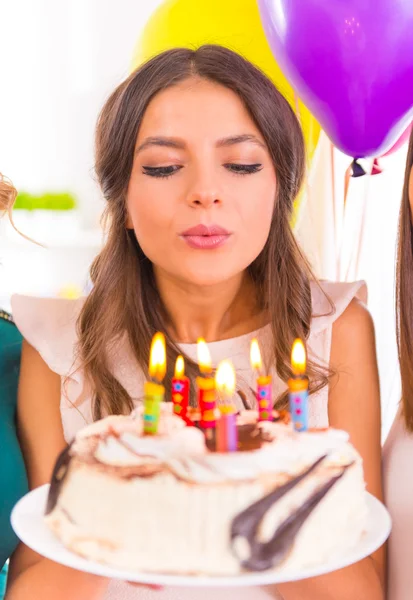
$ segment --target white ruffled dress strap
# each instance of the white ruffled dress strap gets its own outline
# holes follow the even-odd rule
[[[11,300],[13,318],[24,339],[37,350],[51,370],[61,375],[68,375],[74,366],[74,354],[77,340],[76,323],[80,311],[85,299],[72,300],[14,295]]]
[[[362,303],[367,303],[367,287],[365,281],[350,282],[334,282],[322,281],[318,283],[313,282],[311,285],[313,317],[311,329],[312,334],[316,334],[332,326],[334,322],[342,315],[353,299],[358,298]]]

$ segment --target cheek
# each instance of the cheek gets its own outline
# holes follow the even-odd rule
[[[133,183],[129,188],[127,196],[128,226],[134,229],[136,237],[144,253],[152,260],[161,249],[168,237],[167,235],[173,215],[173,208],[172,203],[162,202],[162,197],[159,193],[155,193],[145,185],[134,186]]]
[[[245,202],[240,203],[240,215],[243,225],[243,243],[249,248],[261,251],[268,237],[273,213],[276,194],[276,185],[272,181],[267,184],[260,187],[262,188],[255,190],[253,197],[244,198]]]

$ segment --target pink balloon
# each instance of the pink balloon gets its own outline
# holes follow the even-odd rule
[[[388,156],[400,149],[404,144],[408,142],[412,129],[413,123],[407,127],[407,128],[392,147],[388,150],[385,154],[381,155],[381,158]]]

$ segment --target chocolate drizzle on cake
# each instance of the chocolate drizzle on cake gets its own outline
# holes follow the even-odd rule
[[[260,542],[258,538],[259,526],[269,509],[287,493],[312,473],[325,459],[325,454],[302,473],[287,483],[279,487],[237,515],[232,522],[231,533],[231,540],[234,547],[236,539],[243,538],[249,546],[249,556],[242,560],[242,566],[248,570],[257,571],[263,571],[275,567],[282,562],[290,550],[299,531],[309,516],[319,503],[353,463],[343,466],[324,484],[318,489],[277,528],[272,538],[266,542]]]
[[[262,445],[263,441],[263,431],[255,424],[245,424],[237,426],[238,440],[238,444],[237,451],[250,451],[259,449]]]
[[[62,451],[57,460],[54,468],[51,480],[45,513],[47,515],[54,509],[57,503],[63,483],[67,474],[70,463],[72,459],[71,451],[73,443],[72,442]]]

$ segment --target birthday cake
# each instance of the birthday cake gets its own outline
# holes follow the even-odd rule
[[[297,432],[285,422],[258,422],[253,414],[237,416],[238,449],[234,452],[216,452],[207,447],[204,433],[196,427],[188,427],[182,419],[171,412],[169,403],[163,403],[156,435],[145,435],[142,413],[138,411],[130,417],[110,416],[83,429],[58,459],[52,478],[45,517],[47,524],[69,549],[87,558],[126,570],[177,574],[234,575],[246,571],[261,571],[280,568],[299,569],[320,564],[357,545],[363,533],[367,514],[365,488],[361,459],[342,431],[330,429],[319,431]]]

